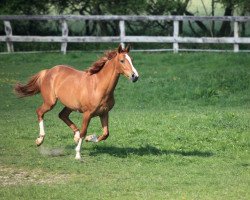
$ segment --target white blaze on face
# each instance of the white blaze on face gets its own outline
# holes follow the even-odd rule
[[[125,58],[127,59],[131,66],[133,71],[138,78],[139,76],[139,75],[137,71],[134,67],[132,63],[131,59],[128,54],[125,54]]]

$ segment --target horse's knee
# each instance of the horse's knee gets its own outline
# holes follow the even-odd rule
[[[65,112],[64,108],[58,115],[58,116],[61,120],[65,121],[65,119],[67,119],[69,115],[66,113]]]
[[[71,112],[70,110],[69,110],[65,107],[58,115],[58,117],[64,121],[67,120]]]
[[[61,111],[58,115],[58,116],[62,121],[65,117],[63,113],[63,111]]]

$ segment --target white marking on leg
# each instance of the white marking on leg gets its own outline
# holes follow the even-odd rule
[[[80,138],[77,146],[75,150],[76,150],[76,154],[75,159],[80,160],[81,159],[80,150],[81,150],[82,138]]]
[[[39,127],[40,129],[39,133],[39,137],[37,138],[35,142],[36,142],[37,146],[40,146],[43,142],[45,136],[44,125],[44,124],[42,119],[39,123]]]
[[[80,137],[80,132],[78,131],[76,131],[74,136],[74,140],[76,144],[78,144]]]
[[[130,56],[127,54],[125,54],[126,59],[127,59],[131,66],[133,71],[138,78],[139,76],[139,75],[137,71],[134,67],[131,60]]]
[[[44,125],[43,121],[42,119],[39,123],[40,132],[39,135],[41,136],[45,136]]]

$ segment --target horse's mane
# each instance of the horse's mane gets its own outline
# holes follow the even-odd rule
[[[102,57],[91,65],[86,71],[86,72],[90,73],[90,75],[98,73],[104,66],[106,62],[110,60],[116,56],[117,54],[117,50],[112,50],[114,51],[106,51]]]

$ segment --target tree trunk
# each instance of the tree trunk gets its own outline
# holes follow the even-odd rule
[[[195,21],[196,23],[205,34],[209,34],[209,30],[208,29],[203,22],[199,21]],[[190,12],[186,11],[185,10],[185,14],[189,16],[194,16],[194,14]]]
[[[229,21],[223,21],[223,22],[219,31],[219,36],[226,36],[230,35],[231,31],[231,25]],[[230,5],[225,8],[224,16],[232,16],[233,12],[233,5]]]
[[[215,0],[212,0],[212,1],[211,5],[212,9],[211,15],[214,16],[215,6]],[[215,34],[215,22],[213,19],[212,24],[211,30],[212,32],[212,38]]]

